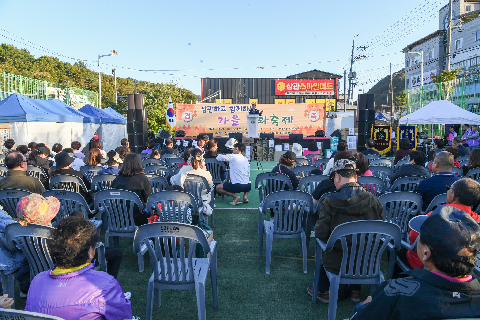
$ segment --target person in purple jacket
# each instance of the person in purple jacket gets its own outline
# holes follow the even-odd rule
[[[104,272],[94,270],[93,262],[98,234],[94,224],[80,217],[71,216],[61,220],[52,232],[53,241],[50,247],[51,256],[55,259],[57,265],[48,271],[40,273],[32,280],[28,293],[25,311],[31,311],[60,317],[66,320],[119,319],[132,319],[131,303],[126,297],[120,285],[114,277]]]

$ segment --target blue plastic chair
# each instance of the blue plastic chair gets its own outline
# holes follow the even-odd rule
[[[298,189],[297,187],[297,189],[308,193],[312,195],[316,187],[323,181],[328,179],[328,176],[322,175],[312,175],[304,177],[299,181]]]
[[[365,157],[367,160],[369,164],[370,165],[373,160],[381,159],[380,158],[380,157],[376,155],[372,155],[374,154],[370,155],[366,155]]]
[[[291,185],[291,181],[289,177],[282,173],[274,173],[270,172],[268,173],[261,173],[257,175],[255,182],[255,188],[257,188],[259,192],[259,200],[260,202],[259,209],[263,207],[263,202],[266,197],[270,194],[285,189],[286,185]]]
[[[156,165],[165,166],[166,164],[160,159],[154,159],[149,158],[142,160],[142,167],[145,168],[150,165]]]
[[[373,194],[377,196],[377,197],[384,193],[385,193],[386,189],[385,182],[381,179],[376,177],[370,176],[361,176],[357,178],[357,183],[361,185],[368,191]]]
[[[322,159],[322,156],[319,154],[310,154],[305,156],[305,157],[308,161],[309,163],[309,165],[315,166],[315,164],[318,159]]]
[[[258,233],[259,231],[259,256],[262,257],[263,241],[263,234],[265,229],[266,235],[266,274],[270,274],[271,255],[273,240],[275,238],[301,238],[301,255],[303,258],[303,271],[307,274],[307,254],[306,237],[304,227],[304,221],[306,216],[313,208],[313,201],[311,196],[304,192],[286,190],[288,191],[278,191],[267,196],[263,204],[263,208],[259,210]],[[274,208],[274,215],[273,219],[263,220],[264,213],[271,212],[267,209],[272,207],[272,203]]]
[[[173,171],[169,168],[165,166],[157,165],[151,164],[153,165],[146,166],[144,169],[144,173],[147,174],[153,174],[165,177],[168,181],[173,174]]]
[[[9,214],[13,219],[16,219],[17,217],[16,211],[16,207],[18,203],[23,197],[28,196],[32,193],[29,191],[22,190],[16,189],[3,189],[1,190],[0,191],[0,204],[3,208],[3,210]]]
[[[379,199],[382,204],[384,212],[384,221],[390,222],[398,225],[401,230],[402,238],[405,241],[408,237],[408,231],[409,229],[408,224],[410,219],[421,213],[422,206],[423,204],[421,195],[412,192],[400,191],[398,192],[388,193],[379,197]]]
[[[152,193],[160,192],[169,189],[169,184],[165,177],[159,176],[149,180],[151,185]]]
[[[187,223],[188,209],[192,212],[198,212],[197,203],[192,195],[185,192],[174,190],[166,190],[160,192],[151,194],[148,198],[146,206],[148,208],[155,207],[159,215],[159,222],[172,222]],[[162,205],[160,210],[158,204]]]
[[[87,165],[80,167],[80,171],[84,176],[87,180],[91,182],[94,176],[96,176],[101,169],[102,171],[102,167],[100,166]]]
[[[425,211],[421,214],[426,214],[434,210],[438,207],[442,205],[444,205],[448,203],[447,200],[447,193],[446,193],[435,196],[432,200]]]
[[[210,189],[208,182],[206,178],[192,173],[186,175],[183,186],[184,191],[191,194],[197,201],[198,212],[201,219],[208,223],[208,218],[210,218],[210,225],[213,229],[214,225],[214,190]],[[209,204],[212,209],[212,213],[209,217],[204,215],[203,208],[203,203],[202,194],[205,189],[207,192],[207,197],[209,197]]]
[[[315,165],[316,167],[320,167],[322,169],[322,173],[324,171],[330,159],[326,158],[322,158],[324,159],[318,159],[315,161]]]
[[[378,166],[370,166],[369,169],[372,172],[373,176],[382,179],[384,182],[386,187],[390,187],[391,183],[390,182],[390,178],[393,174],[393,169],[386,166],[376,165]]]
[[[58,317],[39,313],[19,310],[11,309],[0,309],[0,320],[65,320],[62,318]]]
[[[404,177],[401,177],[396,179],[393,183],[391,189],[392,192],[398,191],[402,191],[415,192],[417,188],[419,183],[425,179],[424,177],[416,176],[408,176]]]
[[[91,183],[91,188],[90,192],[92,195],[99,191],[108,190],[106,189],[111,189],[112,184],[113,180],[117,177],[117,175],[111,174],[100,174],[102,175],[97,175],[93,176]]]
[[[50,190],[64,190],[71,191],[79,193],[81,190],[86,193],[88,192],[83,180],[78,177],[73,175],[64,174],[60,174],[50,178],[49,187]]]
[[[400,248],[401,235],[400,229],[397,225],[388,222],[375,220],[360,220],[341,224],[335,228],[326,243],[317,238],[316,244],[315,267],[314,285],[312,302],[316,304],[320,269],[323,265],[322,257],[322,253],[333,250],[335,242],[340,241],[343,249],[343,257],[339,273],[338,275],[325,271],[330,281],[328,315],[328,320],[335,320],[337,305],[339,284],[366,284],[370,285],[370,293],[373,294],[375,287],[384,281],[384,277],[380,270],[380,263],[382,254],[390,242],[397,252]]]
[[[309,176],[312,170],[318,169],[317,167],[309,165],[300,165],[302,166],[297,166],[292,169],[296,176],[305,177]]]
[[[392,161],[388,159],[374,159],[376,160],[372,160],[372,162],[368,165],[375,166],[379,165],[383,166],[386,166],[393,169],[393,161]]]
[[[474,180],[476,180],[480,178],[480,168],[475,168],[470,170],[469,170],[465,176],[465,177],[470,178]]]
[[[157,222],[141,226],[136,230],[134,240],[134,253],[141,252],[142,244],[149,239],[154,238],[154,246],[149,242],[148,249],[152,262],[153,272],[148,283],[147,296],[146,319],[151,320],[154,300],[157,307],[161,306],[161,289],[195,289],[197,298],[198,319],[206,320],[205,293],[205,284],[209,272],[210,274],[214,308],[218,309],[217,261],[216,241],[212,240],[209,244],[203,231],[199,227],[179,223]],[[194,258],[197,243],[203,248],[205,258]],[[173,244],[179,243],[178,248]]]

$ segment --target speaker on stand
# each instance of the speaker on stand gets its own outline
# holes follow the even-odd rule
[[[358,94],[358,128],[357,151],[360,152],[366,150],[365,144],[366,140],[370,138],[371,128],[375,123],[374,94]]]
[[[128,139],[130,146],[131,151],[135,153],[140,153],[144,148],[147,142],[147,121],[146,112],[144,109],[143,98],[143,94],[129,94],[128,97],[127,124],[127,129]]]

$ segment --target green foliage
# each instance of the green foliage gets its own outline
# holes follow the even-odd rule
[[[457,78],[457,74],[463,70],[460,69],[457,69],[449,71],[444,71],[438,75],[437,76],[433,76],[431,77],[433,82],[435,83],[448,82],[446,81],[456,80]]]
[[[407,103],[407,95],[403,90],[395,99],[395,104],[398,106],[405,106]]]
[[[376,83],[367,93],[371,94],[375,94],[375,105],[386,105],[388,100],[388,104],[390,105],[390,74]],[[393,89],[394,98],[404,93],[405,85],[405,70],[404,69],[392,74]]]
[[[80,61],[73,64],[60,61],[57,57],[42,56],[37,59],[24,49],[20,49],[8,44],[0,44],[0,71],[21,75],[27,77],[98,92],[98,73],[89,69],[85,63]],[[180,88],[178,84],[173,82],[165,83],[153,83],[141,81],[137,81],[137,93],[143,93],[145,99],[144,104],[146,109],[149,126],[155,131],[169,128],[165,121],[169,95],[174,103],[192,103],[196,101],[196,97],[191,91]],[[134,93],[134,79],[117,77],[117,88],[118,102],[115,101],[115,86],[113,74],[102,74],[102,108],[111,107],[121,114],[126,115],[128,104],[126,96]]]

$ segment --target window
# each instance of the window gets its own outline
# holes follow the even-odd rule
[[[475,37],[476,41],[479,41],[480,39],[480,30],[477,30],[476,33],[476,39]]]
[[[471,10],[471,5],[467,5],[469,6],[465,6],[465,10],[466,12],[470,12]]]
[[[413,60],[409,59],[407,60],[406,61],[406,67],[411,67],[412,65],[412,61]]]
[[[461,39],[457,39],[455,42],[455,46],[456,50],[458,50],[462,48],[463,44],[463,38],[459,38]]]
[[[430,60],[430,59],[434,59],[434,49],[431,49],[433,50],[429,52],[428,57],[427,59]]]

